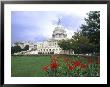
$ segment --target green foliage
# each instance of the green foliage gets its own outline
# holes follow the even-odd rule
[[[63,40],[65,39],[61,40],[58,42],[58,44],[60,47],[61,48],[64,50],[67,50],[71,51],[72,49],[72,43],[71,39]]]
[[[98,48],[96,49],[92,49],[93,52],[99,52],[100,50],[100,11],[90,11],[87,15],[89,16],[86,18],[85,19],[86,24],[82,24],[81,28],[82,30],[82,34],[87,37],[88,37],[88,38],[90,42],[91,43],[92,43],[94,47],[92,48]]]
[[[81,32],[75,32],[74,37],[73,35],[71,40],[72,42],[72,48],[74,51],[74,52],[79,54],[80,53],[89,53],[90,44],[89,43],[89,39],[87,37],[83,36]]]
[[[65,39],[61,40],[58,42],[58,45],[64,50],[69,50],[71,48],[70,45],[70,40],[69,39],[67,40],[63,40]]]
[[[21,50],[25,51],[29,50],[29,45],[27,45]]]
[[[13,54],[21,51],[22,50],[20,46],[13,46],[15,47],[11,47],[11,54]]]
[[[18,52],[25,51],[29,50],[29,45],[26,45],[22,50],[21,47],[17,45],[17,43],[15,44],[18,46],[11,47],[11,54],[17,53]]]

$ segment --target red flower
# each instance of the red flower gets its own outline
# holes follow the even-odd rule
[[[54,62],[50,64],[51,69],[56,69],[58,66],[59,65],[55,62]]]
[[[77,61],[75,62],[74,63],[75,66],[80,66],[81,64],[81,62],[79,61]]]
[[[75,68],[75,66],[69,66],[69,70],[74,70]]]
[[[48,71],[48,66],[49,65],[45,66],[42,68],[44,71]]]

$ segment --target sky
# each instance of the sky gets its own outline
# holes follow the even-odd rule
[[[75,34],[73,33],[80,29],[81,24],[84,24],[85,23],[84,18],[87,17],[88,10],[86,13],[86,11],[82,12],[78,11],[77,12],[73,11],[69,12],[61,11],[12,11],[11,14],[11,39],[12,43],[16,42],[17,41],[33,41],[40,42],[47,39],[52,38],[52,35],[53,31],[57,25],[58,19],[62,20],[61,21],[61,25],[64,26],[65,29],[67,33],[67,37],[70,38],[71,38],[71,36]]]

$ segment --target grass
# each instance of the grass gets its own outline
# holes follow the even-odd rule
[[[32,56],[12,56],[11,61],[11,76],[14,77],[43,77],[47,76],[46,74],[42,69],[43,67],[50,64],[51,63],[51,59],[49,55],[38,55],[34,56],[30,55]],[[82,61],[83,64],[87,64],[88,60],[88,58],[75,56],[71,55],[58,55],[58,57],[57,57],[60,61],[58,62],[62,62],[62,56],[64,58],[68,58],[74,61]],[[100,74],[100,65],[99,63],[98,67],[99,66],[97,69],[99,70],[97,70]],[[96,58],[94,57],[92,57],[94,62],[96,62]],[[93,69],[92,70],[93,72]]]
[[[50,56],[12,56],[11,61],[11,76],[14,77],[42,77],[46,75],[44,74],[46,73],[42,72],[42,66],[46,65],[50,63]]]

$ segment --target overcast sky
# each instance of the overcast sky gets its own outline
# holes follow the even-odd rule
[[[61,21],[61,25],[64,26],[67,33],[68,38],[72,38],[71,37],[78,28],[79,31],[81,24],[85,23],[84,22],[84,18],[87,17],[86,13],[90,12],[88,11],[84,11],[84,12],[82,10],[75,12],[76,11],[71,12],[73,11],[66,13],[68,12],[60,11],[12,11],[11,14],[11,35],[12,43],[18,41],[25,41],[29,40],[34,41],[42,41],[44,40],[52,37],[53,30],[54,30],[57,24],[59,17]]]

